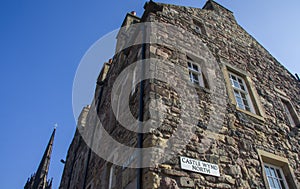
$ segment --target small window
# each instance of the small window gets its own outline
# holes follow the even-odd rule
[[[267,189],[294,189],[298,188],[297,185],[297,181],[296,183],[297,177],[294,175],[294,171],[289,164],[289,160],[287,158],[280,156],[258,149],[257,150],[258,154],[261,161],[262,175],[265,185]]]
[[[290,102],[287,100],[281,99],[283,105],[283,109],[287,119],[290,125],[291,126],[293,127],[299,125],[299,122],[297,114],[294,109]]]
[[[231,84],[233,88],[233,91],[234,95],[238,108],[254,113],[255,113],[253,106],[247,86],[244,79],[241,77],[237,75],[230,72],[229,71],[229,76]]]
[[[273,165],[268,164],[264,164],[264,168],[266,175],[267,179],[270,189],[288,189],[288,188],[283,172],[281,168]]]
[[[203,76],[201,70],[201,68],[197,65],[194,63],[193,62],[189,57],[188,59],[188,66],[190,81],[193,83],[198,84],[196,85],[204,87],[204,83]]]
[[[195,32],[199,34],[206,35],[206,33],[204,25],[199,21],[195,19],[193,19],[194,27]]]

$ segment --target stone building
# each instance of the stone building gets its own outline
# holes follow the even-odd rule
[[[48,176],[50,162],[52,151],[53,144],[56,130],[55,128],[52,133],[49,141],[40,163],[36,172],[29,178],[28,179],[24,187],[24,189],[52,189],[52,179],[48,180],[47,176]]]
[[[295,189],[300,188],[300,137],[299,133],[300,85],[299,80],[290,73],[262,46],[237,23],[232,12],[212,0],[208,0],[202,9],[157,3],[152,1],[146,3],[144,7],[145,11],[141,18],[137,17],[134,12],[127,14],[117,37],[116,55],[109,62],[104,64],[98,78],[94,99],[91,105],[84,108],[78,120],[77,130],[69,150],[60,186],[61,189],[79,189],[160,188],[165,189],[188,188],[204,189],[208,188],[271,189],[283,188]],[[139,121],[130,123],[131,117]],[[152,124],[142,124],[150,120]],[[128,112],[133,115],[128,117]]]

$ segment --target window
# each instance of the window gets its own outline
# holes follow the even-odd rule
[[[248,89],[245,82],[243,78],[237,75],[230,72],[229,71],[229,76],[232,87],[233,87],[233,91],[234,95],[238,108],[249,111],[250,112],[255,113],[255,111],[253,107],[251,99],[249,94]]]
[[[293,107],[289,101],[282,98],[281,99],[283,105],[283,109],[288,121],[290,125],[291,126],[293,127],[297,125],[298,127],[299,123],[299,120],[296,112]]]
[[[203,23],[200,23],[202,22],[195,19],[193,19],[194,27],[194,29],[197,34],[201,34],[206,35],[205,27],[204,27]]]
[[[241,70],[236,68],[231,65],[228,64],[223,62],[222,71],[224,75],[224,78],[226,86],[228,92],[228,96],[231,103],[236,106],[236,109],[241,112],[262,121],[265,121],[264,116],[265,118],[265,112],[263,107],[260,102],[258,93],[257,92],[254,84],[252,80],[244,70]]]
[[[274,166],[269,164],[264,164],[264,168],[268,182],[270,189],[288,189],[286,181],[284,177],[284,175],[282,169],[279,167]]]
[[[197,66],[199,65],[194,64],[192,60],[189,57],[188,60],[188,65],[189,75],[191,82],[203,87],[204,87],[204,84],[203,75],[202,75],[200,67]]]
[[[298,189],[297,185],[298,185],[296,181],[297,179],[294,174],[294,171],[289,164],[289,160],[287,158],[280,156],[258,149],[257,150],[262,168],[262,177],[264,181],[266,189]]]

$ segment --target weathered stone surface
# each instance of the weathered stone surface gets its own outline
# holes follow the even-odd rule
[[[300,107],[300,95],[299,83],[278,61],[238,24],[230,11],[212,1],[208,1],[208,5],[202,9],[161,4],[151,2],[146,5],[143,21],[148,21],[169,24],[181,28],[182,32],[170,30],[166,27],[161,27],[151,32],[150,38],[154,40],[161,39],[164,44],[146,44],[146,58],[153,58],[170,62],[174,66],[179,66],[188,79],[189,74],[187,57],[193,54],[200,57],[196,62],[201,68],[210,63],[216,63],[214,81],[207,77],[205,87],[190,84],[194,87],[198,97],[198,102],[193,104],[200,112],[196,115],[187,115],[196,118],[195,129],[187,134],[190,139],[182,148],[176,144],[172,145],[174,157],[154,167],[144,169],[144,188],[176,189],[180,187],[187,188],[209,189],[216,188],[231,189],[266,188],[266,183],[262,175],[262,162],[257,150],[263,150],[287,159],[295,177],[296,182],[300,182],[300,165],[299,161],[300,137],[299,129],[290,125],[281,101],[282,95],[289,100],[298,114]],[[144,106],[144,120],[151,118],[150,110],[157,110],[159,114],[163,115],[161,126],[144,135],[143,146],[148,147],[158,146],[164,148],[170,147],[169,140],[175,134],[181,134],[186,130],[179,130],[179,125],[184,122],[182,116],[188,113],[183,111],[185,104],[177,91],[167,83],[154,79],[150,79],[145,83]],[[99,77],[103,84],[102,98],[99,103],[100,108],[98,114],[106,131],[116,140],[128,146],[137,147],[137,135],[121,126],[116,119],[111,109],[111,99],[112,87],[116,78],[125,68],[141,58],[141,45],[136,45],[114,56],[112,64],[109,69],[103,69]],[[225,65],[230,70],[238,72],[249,77],[254,90],[251,98],[257,96],[254,109],[258,110],[258,103],[262,106],[263,114],[247,112],[239,109],[230,97],[230,88],[213,88],[212,82],[221,82],[225,84],[226,72],[222,72]],[[70,180],[70,188],[82,188],[83,181],[86,168],[88,147],[77,132],[69,150],[60,188],[66,188]],[[93,154],[88,166],[86,182],[91,184],[92,188],[107,188],[110,163]],[[218,164],[220,169],[220,177],[211,176],[180,169],[179,156],[184,156]],[[113,189],[126,188],[136,181],[135,169],[125,170],[120,167],[115,170],[116,176],[121,183]],[[156,66],[158,72],[169,78],[182,90],[188,90],[186,85],[174,76],[174,70]],[[134,40],[138,41],[141,36],[134,35],[134,30],[130,29],[118,36],[118,49],[123,47],[129,41]],[[130,98],[130,109],[136,118],[139,114],[139,98],[140,92],[139,85]],[[80,131],[85,130],[91,133],[96,125],[95,134],[99,131],[96,119],[87,114],[88,119],[79,127]],[[222,101],[213,94],[216,89],[224,92],[225,101]],[[157,150],[153,156],[165,157],[166,150]],[[150,100],[160,99],[162,106],[151,106]],[[99,98],[101,86],[96,86],[95,99]],[[125,23],[131,23],[132,19],[141,20],[129,15]],[[211,116],[215,112],[219,112],[218,116]],[[191,33],[190,38],[185,37],[187,33]],[[225,112],[219,111],[225,106]],[[215,61],[209,63],[210,58]],[[202,74],[205,76],[205,68]]]
[[[194,186],[194,182],[191,178],[185,177],[181,177],[179,181],[181,187],[188,188],[193,188]]]
[[[177,184],[176,180],[172,179],[168,177],[166,177],[162,179],[160,184],[160,188],[163,189],[179,189],[179,188]]]

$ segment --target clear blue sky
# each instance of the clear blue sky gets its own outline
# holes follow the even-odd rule
[[[79,0],[30,0],[26,1],[8,0],[1,0],[0,4],[1,72],[0,76],[1,88],[0,98],[2,106],[0,114],[1,121],[0,146],[0,189],[15,189],[23,187],[28,177],[36,170],[52,131],[54,123],[59,123],[55,139],[49,176],[54,178],[54,188],[58,188],[63,167],[59,160],[65,158],[69,145],[74,134],[76,123],[72,110],[72,85],[76,70],[81,58],[91,45],[102,36],[120,26],[127,12],[136,10],[139,17],[142,13],[145,1],[137,0],[111,0],[107,1],[99,0],[91,0],[87,1]],[[281,1],[277,0],[254,0],[250,1],[218,0],[218,2],[233,11],[239,23],[243,27],[263,45],[267,50],[293,73],[300,72],[299,59],[300,49],[298,45],[300,41],[300,0]],[[162,0],[162,2],[197,7],[203,7],[205,0]],[[100,65],[104,60],[99,60]]]

